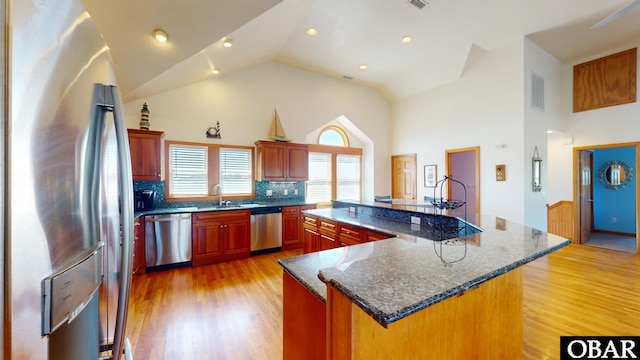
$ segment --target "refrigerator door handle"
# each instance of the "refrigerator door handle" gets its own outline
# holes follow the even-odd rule
[[[121,203],[121,226],[122,230],[121,265],[120,273],[121,277],[116,319],[112,356],[113,360],[119,360],[122,356],[125,345],[124,335],[126,324],[132,276],[132,254],[134,213],[133,208],[133,188],[130,153],[127,131],[122,111],[122,101],[116,86],[95,84],[102,88],[104,96],[98,105],[104,106],[113,113],[118,152],[119,180]]]

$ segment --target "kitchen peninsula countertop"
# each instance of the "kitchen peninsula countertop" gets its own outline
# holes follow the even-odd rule
[[[383,326],[387,325],[453,296],[462,294],[478,285],[569,244],[569,240],[528,227],[491,216],[473,216],[473,226],[483,231],[471,235],[438,241],[415,235],[416,227],[409,224],[359,213],[350,212],[348,208],[307,210],[307,214],[389,233],[399,236],[390,239],[322,251],[278,260],[285,270],[322,301],[326,302],[326,283],[330,283]],[[378,204],[363,204],[367,207],[376,208]]]

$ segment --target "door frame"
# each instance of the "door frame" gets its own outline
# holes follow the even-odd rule
[[[619,143],[598,145],[575,147],[573,149],[573,181],[574,215],[574,232],[576,239],[574,243],[580,244],[580,234],[577,232],[581,231],[581,222],[580,203],[578,200],[580,195],[579,177],[580,179],[579,158],[579,152],[582,151],[603,149],[635,146],[635,169],[636,173],[640,167],[640,142],[628,142],[626,143]],[[636,178],[636,197],[635,201],[636,231],[636,254],[640,249],[640,232],[638,231],[640,224],[640,181]],[[592,180],[594,175],[592,168]]]
[[[480,149],[479,145],[474,147],[471,147],[445,150],[445,154],[446,174],[451,174],[451,158],[452,154],[456,153],[467,152],[474,152],[475,158],[475,185],[476,189],[475,204],[475,214],[480,214]],[[451,199],[451,182],[448,182],[447,197]]]
[[[412,192],[411,199],[417,199],[417,153],[411,153],[409,154],[400,154],[391,156],[391,193],[390,191],[391,198],[394,198],[395,180],[395,169],[396,159],[403,158],[411,158],[413,165],[413,177],[411,182]]]

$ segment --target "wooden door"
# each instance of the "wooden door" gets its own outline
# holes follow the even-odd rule
[[[448,181],[446,191],[448,199],[457,200],[466,200],[466,210],[467,214],[480,213],[480,185],[479,162],[479,147],[468,148],[449,150],[446,151],[446,155],[447,163],[445,175],[449,175],[454,179],[463,183],[466,188],[466,194],[464,189],[456,183]],[[457,212],[462,212],[465,207],[461,207]]]
[[[396,155],[392,156],[392,192],[391,197],[395,199],[416,199],[417,185],[416,154],[408,154],[406,155]]]
[[[593,153],[590,151],[580,151],[578,157],[579,155],[579,203],[580,217],[579,221],[580,235],[579,243],[585,243],[590,239],[590,235],[593,229],[593,189],[592,182],[593,176],[592,172],[593,164]]]

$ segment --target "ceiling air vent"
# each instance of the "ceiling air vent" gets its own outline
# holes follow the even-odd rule
[[[421,9],[425,7],[428,3],[424,1],[420,0],[409,0],[409,3],[413,5],[419,9]]]
[[[531,107],[538,110],[545,111],[544,92],[544,78],[532,72],[531,75]]]

